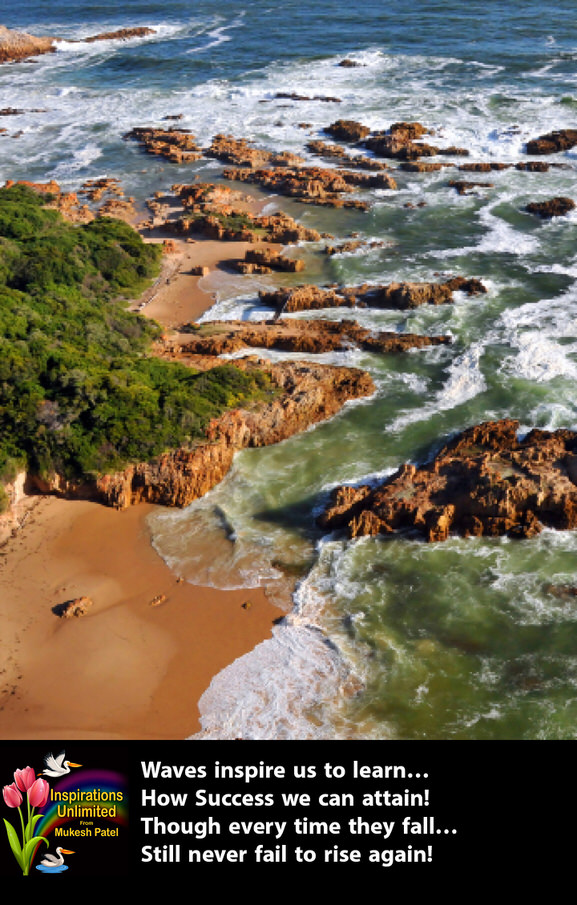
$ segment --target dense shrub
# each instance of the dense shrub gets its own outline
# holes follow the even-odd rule
[[[179,364],[164,361],[149,355],[150,341],[159,335],[159,325],[126,309],[126,297],[134,297],[159,270],[159,247],[143,243],[139,235],[124,222],[103,218],[75,227],[44,205],[46,199],[25,186],[0,189],[0,485],[12,479],[16,467],[26,467],[39,473],[56,470],[70,477],[118,469],[130,461],[145,461],[168,449],[195,443],[204,436],[208,421],[227,408],[244,403],[269,391],[264,375],[249,375],[228,364],[203,374]]]

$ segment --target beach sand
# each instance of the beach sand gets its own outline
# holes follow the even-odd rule
[[[215,674],[269,636],[274,622],[284,613],[268,601],[263,589],[221,591],[180,582],[152,547],[146,519],[153,506],[142,505],[120,512],[92,502],[38,497],[20,528],[0,550],[0,613],[3,628],[0,643],[0,737],[7,739],[183,739],[200,729],[197,702]],[[243,244],[200,240],[191,244],[178,240],[176,254],[166,255],[164,273],[151,292],[152,298],[141,311],[169,328],[200,316],[213,302],[198,284],[207,278],[189,274],[191,265],[221,267],[224,260],[244,256]],[[93,603],[85,616],[61,619],[52,609],[78,596],[89,596]],[[163,604],[150,605],[157,595],[167,595]]]

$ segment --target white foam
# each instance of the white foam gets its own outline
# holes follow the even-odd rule
[[[453,361],[448,369],[447,378],[441,390],[428,402],[420,408],[402,412],[387,428],[396,432],[403,430],[411,424],[426,420],[439,411],[443,411],[457,407],[485,391],[487,385],[481,367],[481,362],[485,346],[485,342],[478,342],[473,344]]]

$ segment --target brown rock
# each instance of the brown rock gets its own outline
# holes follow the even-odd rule
[[[0,63],[12,61],[17,61],[48,52],[55,52],[54,43],[57,38],[51,37],[40,37],[31,35],[27,33],[9,29],[4,26],[0,25]]]
[[[241,264],[245,263],[255,265],[263,266],[269,269],[266,272],[274,271],[293,272],[299,272],[304,270],[304,263],[301,259],[288,257],[280,254],[270,249],[266,248],[264,249],[249,249],[245,254],[244,260]],[[250,271],[240,271],[243,272],[252,272]]]
[[[528,154],[541,155],[546,155],[556,153],[570,149],[577,144],[577,130],[571,129],[564,129],[545,134],[528,142],[526,146],[526,151]]]
[[[125,28],[110,32],[102,33],[83,39],[85,43],[89,43],[106,40],[126,40],[133,37],[140,37],[148,35],[155,34],[155,30],[147,27],[133,27],[131,28]]]
[[[366,156],[358,154],[354,155],[348,153],[339,145],[326,143],[315,139],[307,144],[307,150],[316,155],[325,159],[333,161],[345,167],[372,170],[382,170],[387,168],[386,164],[382,162]]]
[[[399,122],[392,124],[389,130],[373,133],[363,143],[364,147],[381,157],[403,160],[416,160],[421,157],[436,156],[439,152],[438,148],[417,141],[429,131],[420,123]]]
[[[258,294],[260,301],[267,306],[275,308],[278,314],[338,307],[366,307],[411,309],[424,304],[443,304],[452,302],[453,291],[463,291],[469,294],[476,294],[487,290],[479,280],[456,277],[441,283],[396,282],[377,286],[363,285],[355,287],[335,287],[321,288],[312,284],[290,289],[280,289],[270,292],[262,291]]]
[[[401,334],[390,332],[374,332],[360,326],[357,322],[350,320],[335,321],[319,320],[278,320],[271,321],[247,322],[241,321],[209,322],[198,325],[189,325],[186,329],[192,331],[190,338],[183,342],[167,344],[176,357],[187,355],[215,355],[230,354],[249,348],[279,349],[286,351],[315,354],[337,351],[355,346],[377,354],[402,352],[407,350],[452,342],[449,336],[425,336],[411,333]]]
[[[549,219],[559,216],[564,216],[575,208],[575,203],[572,199],[564,197],[557,197],[544,202],[533,202],[526,205],[525,210],[530,213],[535,214],[544,219]]]
[[[258,184],[278,194],[290,196],[305,202],[334,207],[352,207],[365,210],[369,208],[367,202],[342,198],[352,192],[354,187],[362,182],[358,174],[317,167],[277,168],[271,169],[226,169],[223,175],[228,179]]]
[[[320,523],[324,528],[346,527],[351,537],[412,529],[429,541],[441,541],[453,533],[470,536],[507,534],[516,538],[534,537],[545,526],[561,529],[574,529],[577,525],[577,487],[572,469],[576,460],[577,433],[565,429],[552,432],[533,430],[522,439],[518,438],[519,422],[512,420],[482,423],[465,431],[445,446],[430,463],[419,468],[405,464],[381,485],[353,501],[347,512],[346,499],[340,487],[334,494],[334,500],[321,517]]]
[[[511,164],[492,162],[481,162],[477,163],[468,163],[459,165],[458,169],[462,171],[481,172],[501,171],[509,168],[513,165]]]
[[[202,154],[196,143],[195,137],[186,130],[180,130],[174,127],[167,129],[162,129],[150,127],[137,127],[122,137],[126,140],[135,140],[149,153],[164,157],[174,163],[183,163],[195,161],[201,158]]]
[[[291,167],[300,166],[303,162],[302,158],[290,152],[275,152],[253,147],[246,139],[237,139],[229,135],[219,134],[213,138],[211,145],[205,152],[207,157],[213,157],[221,161],[235,166],[259,168],[270,166],[277,167]]]
[[[455,188],[459,195],[466,195],[477,190],[477,189],[492,188],[495,184],[480,182],[472,182],[460,180],[452,180],[448,183],[450,187]]]
[[[515,164],[515,169],[523,171],[538,172],[547,172],[550,168],[550,164],[540,161],[532,161],[528,162],[519,162]]]
[[[169,221],[164,225],[182,233],[198,232],[212,238],[228,241],[252,241],[261,240],[284,245],[307,241],[319,241],[322,237],[317,231],[304,227],[287,214],[279,212],[269,215],[256,216],[246,210],[248,197],[227,187],[206,183],[195,183],[191,185],[173,185],[172,190],[176,192],[186,212],[183,217],[174,221]]]
[[[355,121],[341,119],[326,127],[324,131],[335,139],[351,143],[356,143],[370,135],[371,129]]]
[[[58,614],[61,618],[68,619],[86,615],[89,608],[93,605],[93,601],[88,597],[82,596],[67,602],[67,603],[58,608]]]

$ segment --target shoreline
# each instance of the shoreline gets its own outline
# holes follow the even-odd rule
[[[6,739],[47,738],[183,739],[200,731],[198,701],[218,672],[270,636],[274,623],[286,613],[269,601],[263,588],[227,590],[195,586],[178,579],[154,549],[145,519],[155,507],[144,503],[119,511],[94,502],[65,500],[47,496],[34,499],[21,526],[0,550],[0,610],[5,628],[0,643],[3,664],[0,687],[0,736]],[[191,243],[175,238],[176,253],[166,255],[162,274],[142,312],[170,330],[182,322],[195,320],[213,305],[213,298],[198,285],[203,277],[189,273],[190,266],[226,267],[226,262],[244,254],[244,244],[198,239]],[[84,617],[66,619],[57,617],[52,608],[80,596],[90,597],[94,603]],[[150,606],[157,595],[167,595],[162,605]],[[160,238],[153,230],[148,240]]]

